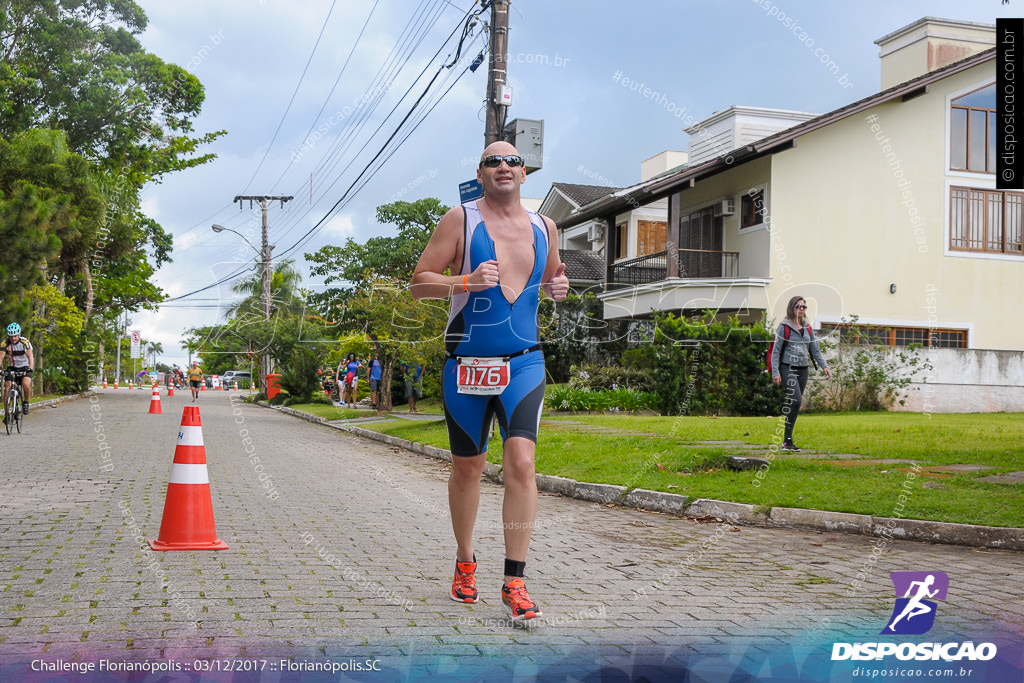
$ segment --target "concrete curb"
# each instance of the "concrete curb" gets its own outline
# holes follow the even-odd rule
[[[639,489],[628,490],[622,486],[582,482],[552,475],[536,474],[537,490],[603,504],[613,504],[675,516],[700,518],[713,517],[736,525],[812,531],[823,533],[844,533],[883,538],[1024,551],[1024,528],[996,527],[880,517],[858,514],[795,508],[775,507],[768,511],[756,505],[709,499],[691,500],[683,495]],[[405,449],[415,453],[451,462],[452,457],[449,451],[354,426],[331,425],[321,418],[260,402],[260,405],[353,434]],[[498,484],[503,482],[500,466],[487,463],[483,476]]]
[[[65,402],[86,398],[96,394],[92,389],[79,394],[64,396],[53,399],[49,399],[42,401],[35,401],[31,402],[30,407],[32,409],[55,406]]]

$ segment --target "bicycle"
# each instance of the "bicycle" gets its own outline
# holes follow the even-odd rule
[[[27,373],[7,369],[4,373],[4,379],[11,382],[11,387],[6,397],[4,405],[5,409],[4,420],[8,436],[16,428],[18,433],[22,433],[23,411],[23,398],[21,380]]]

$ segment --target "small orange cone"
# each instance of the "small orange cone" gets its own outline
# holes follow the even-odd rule
[[[162,414],[161,403],[158,387],[154,386],[152,392],[151,404],[150,405],[149,414]]]
[[[115,377],[114,385],[114,389],[118,389],[119,387],[119,378]]]
[[[221,550],[229,548],[216,534],[207,466],[199,410],[197,406],[185,406],[168,486],[159,538],[148,542],[155,551],[176,550]]]
[[[237,392],[239,391],[238,381],[236,379],[234,382],[234,391]]]
[[[173,381],[172,383],[168,385],[168,397],[172,397],[175,395],[174,392],[174,386]]]
[[[131,379],[130,378],[128,384],[128,388],[129,390],[133,389],[133,383]]]
[[[205,381],[202,381],[201,384],[201,391],[205,391],[207,390]]]
[[[108,389],[107,379],[105,376],[103,382],[103,387],[104,389]]]

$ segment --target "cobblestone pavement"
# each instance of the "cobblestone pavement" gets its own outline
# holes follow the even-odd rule
[[[579,676],[601,667],[616,667],[633,679],[649,666],[732,671],[740,660],[757,669],[761,659],[782,651],[790,663],[839,641],[877,639],[893,608],[892,570],[944,570],[951,578],[948,599],[940,604],[930,639],[992,640],[1013,649],[1024,640],[1024,553],[925,544],[803,532],[737,527],[711,519],[700,522],[602,506],[543,494],[527,570],[527,585],[545,613],[529,630],[505,623],[498,598],[503,555],[500,487],[484,482],[476,539],[482,602],[468,606],[449,601],[454,545],[447,509],[447,464],[234,400],[229,393],[204,392],[199,400],[218,536],[229,550],[152,553],[142,541],[157,538],[183,405],[190,405],[187,391],[162,401],[163,415],[148,415],[149,392],[110,389],[54,409],[36,409],[25,422],[25,433],[0,438],[0,680],[18,680],[30,667],[97,660],[168,662],[263,659],[274,663],[251,680],[279,680],[295,662],[377,660],[376,680],[426,676],[457,679]],[[851,662],[833,671],[817,680],[850,680]]]

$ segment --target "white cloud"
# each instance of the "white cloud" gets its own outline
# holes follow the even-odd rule
[[[326,237],[344,238],[354,236],[356,228],[352,217],[346,214],[339,214],[331,219],[324,227],[323,235]]]

